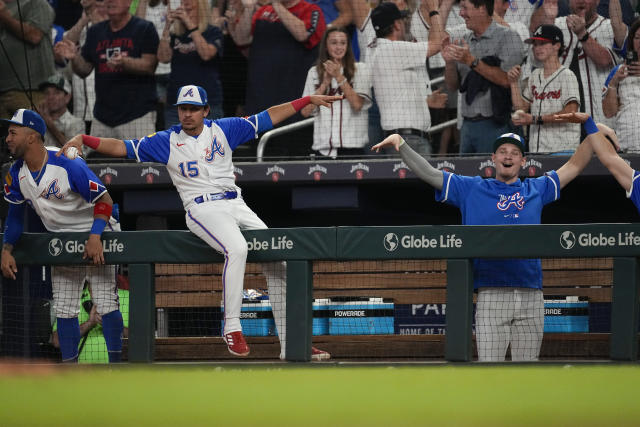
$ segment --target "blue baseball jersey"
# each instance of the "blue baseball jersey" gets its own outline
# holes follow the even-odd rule
[[[226,118],[213,121],[205,119],[203,130],[197,137],[190,136],[184,132],[181,125],[177,125],[165,131],[158,132],[138,140],[126,140],[127,156],[140,162],[158,162],[165,165],[186,209],[193,203],[195,198],[204,194],[240,190],[235,184],[234,167],[232,161],[232,151],[240,144],[257,138],[258,132],[270,129],[272,124],[268,113],[264,112],[247,118]]]
[[[436,191],[436,200],[454,205],[460,209],[462,214],[462,224],[467,225],[503,225],[540,224],[542,210],[545,205],[560,198],[560,181],[554,170],[538,178],[529,178],[509,184],[493,179],[483,179],[479,176],[469,177],[443,172],[443,189]],[[540,259],[474,259],[474,287],[507,287],[542,288],[542,272]]]
[[[41,173],[32,174],[22,159],[14,162],[5,178],[4,187],[4,197],[7,202],[14,204],[21,204],[26,202],[33,208],[40,218],[48,231],[55,232],[89,231],[93,223],[93,207],[95,203],[107,190],[100,180],[89,168],[83,159],[78,158],[71,160],[64,156],[56,157],[57,149],[47,149],[48,157]]]
[[[633,173],[632,183],[631,190],[627,193],[627,197],[630,198],[640,213],[640,172],[634,170]]]

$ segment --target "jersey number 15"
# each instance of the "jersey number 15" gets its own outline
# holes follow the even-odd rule
[[[199,174],[198,166],[197,165],[197,161],[189,161],[187,162],[182,162],[178,165],[181,173],[184,177],[193,178],[198,176]]]

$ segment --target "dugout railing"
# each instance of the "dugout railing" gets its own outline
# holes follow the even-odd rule
[[[309,361],[312,338],[313,261],[446,259],[446,299],[447,307],[444,358],[448,361],[473,361],[472,340],[473,293],[472,258],[537,257],[554,258],[613,257],[613,282],[611,298],[611,325],[609,357],[613,360],[637,360],[640,299],[640,273],[637,258],[640,254],[640,224],[591,224],[583,225],[494,226],[339,227],[255,230],[243,232],[250,246],[248,262],[287,261],[287,361]],[[128,264],[130,284],[130,318],[128,346],[128,361],[133,362],[154,362],[156,322],[155,264],[197,264],[219,262],[222,257],[188,231],[106,232],[103,237],[107,264]],[[86,239],[85,233],[25,233],[14,250],[17,262],[22,265],[64,265],[85,263],[76,247]]]

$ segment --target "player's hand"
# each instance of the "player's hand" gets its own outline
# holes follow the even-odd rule
[[[556,123],[580,123],[580,124],[584,123],[588,120],[589,116],[587,113],[577,112],[571,112],[573,113],[555,114],[553,117],[553,122]]]
[[[98,265],[100,264],[104,264],[104,257],[102,243],[99,234],[90,234],[85,246],[85,250],[83,255],[83,259],[87,259],[94,264]]]
[[[620,82],[626,78],[629,74],[629,66],[625,64],[622,64],[618,69],[612,78],[609,84],[609,87],[613,87],[617,89],[618,86]]]
[[[330,107],[331,103],[343,99],[343,96],[339,96],[335,95],[336,96],[322,95],[310,95],[310,103],[317,106],[321,106]]]
[[[384,147],[389,146],[393,146],[397,152],[400,146],[404,141],[402,137],[398,134],[392,134],[386,138],[381,142],[373,146],[371,150],[377,153]]]
[[[441,91],[443,90],[439,88],[432,92],[427,98],[427,103],[429,108],[436,109],[445,109],[448,99],[448,94]]]
[[[7,250],[3,248],[1,258],[1,267],[3,276],[7,278],[15,280],[17,271],[17,265],[15,259],[11,253]]]
[[[514,65],[507,73],[508,79],[510,83],[517,83],[519,80],[521,73],[521,69],[520,65]]]
[[[82,149],[83,145],[82,139],[82,135],[76,135],[71,139],[67,142],[65,144],[56,154],[56,157],[60,157],[63,153],[66,153],[66,150],[71,147],[75,147],[78,151],[78,155],[83,157],[83,153]]]
[[[621,152],[621,147],[620,147],[618,138],[614,130],[608,126],[604,124],[600,123],[596,123],[596,125],[605,138],[612,144],[617,152]]]

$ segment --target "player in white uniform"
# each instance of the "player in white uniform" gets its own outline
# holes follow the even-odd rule
[[[274,107],[247,118],[228,118],[212,121],[205,118],[209,111],[206,91],[198,86],[188,85],[179,89],[177,104],[180,124],[138,140],[122,140],[78,135],[65,144],[61,153],[73,146],[80,150],[84,144],[104,154],[116,157],[128,157],[142,162],[151,161],[165,164],[185,208],[187,225],[190,230],[225,257],[223,274],[224,324],[223,336],[231,353],[240,356],[249,355],[249,348],[242,334],[240,322],[243,283],[248,246],[239,229],[266,229],[266,225],[245,203],[235,182],[232,152],[238,145],[256,138],[260,132],[266,131],[294,114],[308,104],[327,106],[342,97],[313,95]],[[270,299],[281,345],[281,359],[286,356],[286,288],[284,263],[269,263],[265,267]],[[311,355],[315,361],[329,358],[329,353],[314,348]]]
[[[104,265],[104,259],[101,235],[106,226],[110,230],[119,229],[116,220],[111,217],[113,201],[104,186],[82,159],[71,160],[65,157],[56,157],[56,149],[48,149],[42,144],[46,128],[43,118],[31,110],[19,109],[9,121],[9,131],[6,140],[10,152],[18,159],[11,167],[4,184],[4,198],[10,203],[1,257],[1,266],[4,277],[16,280],[17,267],[12,251],[22,232],[25,202],[34,209],[49,232],[90,232],[85,248],[83,258],[93,262],[93,266],[52,266],[52,288],[63,362],[77,362],[80,333],[78,318],[81,294],[85,280],[92,284],[93,300],[102,319],[102,325],[111,363],[121,361],[123,321],[119,308],[116,284],[115,266]]]

